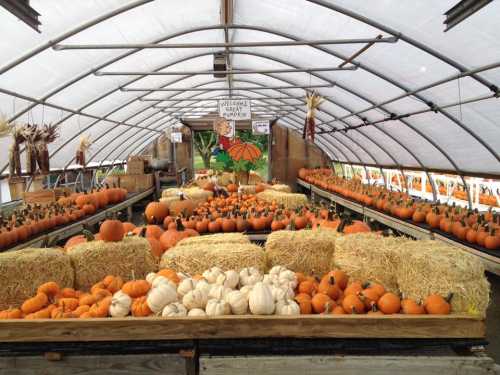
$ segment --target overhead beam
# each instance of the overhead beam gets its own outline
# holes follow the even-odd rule
[[[147,72],[135,71],[97,71],[93,74],[97,76],[166,76],[189,75],[212,75],[216,73],[219,74],[233,75],[256,74],[262,74],[295,73],[303,72],[307,73],[316,72],[343,71],[353,71],[357,69],[357,66],[353,66],[343,67],[334,67],[336,66],[328,67],[296,68],[276,69],[261,69],[235,70],[217,71],[213,70],[193,71],[151,71]]]
[[[302,46],[334,45],[351,44],[382,43],[397,43],[399,36],[391,36],[378,39],[374,38],[334,39],[306,40],[293,40],[277,41],[255,42],[203,43],[135,43],[101,44],[57,44],[52,47],[55,51],[70,50],[98,50],[102,49],[106,50],[115,49],[182,49],[205,48],[233,48],[256,47]]]
[[[123,87],[119,90],[127,92],[137,91],[164,92],[176,92],[181,91],[185,92],[200,91],[227,91],[230,89],[221,87],[222,88],[127,88]],[[238,91],[257,90],[273,90],[296,89],[326,88],[331,88],[335,86],[332,84],[322,84],[318,85],[299,85],[279,86],[257,87],[234,87],[233,89]],[[218,83],[218,81],[214,81],[214,83]]]
[[[445,32],[449,31],[451,29],[475,13],[488,4],[494,0],[461,0],[461,1],[443,14],[447,17],[443,23],[446,25]]]
[[[40,15],[35,9],[31,7],[28,0],[0,0],[0,6],[4,8],[37,32],[40,33],[39,26],[42,24],[39,20]]]
[[[213,105],[205,107],[200,105],[196,106],[169,106],[153,105],[153,108],[164,109],[188,109],[211,108],[217,108],[217,104],[213,104]],[[302,107],[302,105],[282,104],[272,104],[266,103],[264,104],[259,104],[251,105],[251,108],[257,108],[278,107],[295,108]],[[215,99],[213,100],[207,100],[210,101],[216,101]]]
[[[230,96],[219,96],[214,98],[195,98],[189,99],[191,98],[169,99],[171,98],[159,99],[161,98],[155,99],[149,98],[139,99],[139,101],[148,102],[154,101],[155,102],[172,102],[174,103],[186,101],[192,102],[215,101],[221,99],[230,99]],[[251,101],[256,101],[264,99],[275,100],[299,100],[304,101],[306,96],[283,96],[281,97],[258,97],[252,98],[244,97]],[[242,95],[234,95],[233,98],[237,98]]]

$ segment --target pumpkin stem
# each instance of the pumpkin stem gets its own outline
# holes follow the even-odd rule
[[[183,226],[181,218],[178,217],[176,220],[176,230],[179,231],[184,231],[185,229],[184,224]]]
[[[93,241],[95,240],[95,236],[88,230],[83,228],[82,233],[87,241],[88,242]]]
[[[454,295],[452,292],[450,292],[445,299],[446,301],[446,302],[450,303]]]

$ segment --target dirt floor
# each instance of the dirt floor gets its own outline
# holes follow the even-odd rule
[[[487,274],[491,287],[490,304],[487,312],[486,325],[488,345],[487,350],[488,354],[494,359],[497,364],[500,364],[500,277],[489,273]]]

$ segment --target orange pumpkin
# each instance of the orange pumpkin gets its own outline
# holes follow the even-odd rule
[[[432,294],[427,297],[424,303],[424,308],[428,314],[449,314],[451,310],[451,306],[449,302],[452,297],[452,293],[446,299],[441,296],[437,294]]]
[[[354,294],[348,294],[350,295],[345,295],[345,296],[342,302],[342,306],[346,313],[355,314],[353,313],[360,314],[364,313],[365,309],[365,305],[364,304],[358,296]]]
[[[255,145],[251,143],[240,143],[232,146],[227,151],[231,158],[236,161],[245,160],[253,163],[261,157],[262,153],[260,149]]]
[[[145,296],[134,299],[131,308],[132,315],[135,317],[143,317],[148,316],[152,314],[152,312],[148,305],[146,300],[147,296]]]
[[[330,304],[333,302],[331,298],[327,295],[323,293],[316,293],[313,297],[311,301],[312,307],[314,312],[317,313],[323,313],[326,309],[328,304]]]
[[[164,219],[168,216],[169,212],[168,208],[165,203],[159,202],[150,202],[146,207],[145,212],[145,216],[148,223],[152,223],[154,224],[158,223],[162,223]]]
[[[124,234],[125,236],[125,231],[122,222],[118,220],[106,220],[101,224],[99,233],[102,240],[106,242],[117,242],[123,240]]]
[[[150,288],[150,284],[145,280],[132,280],[134,281],[129,281],[124,284],[121,289],[124,293],[128,295],[132,298],[142,297],[143,296],[148,292]]]
[[[411,299],[403,299],[401,302],[401,309],[402,313],[407,314],[415,315],[416,314],[426,314],[425,309],[422,305],[417,303],[415,300]]]
[[[401,309],[401,301],[399,297],[393,293],[389,292],[387,292],[378,299],[377,303],[377,307],[385,314],[393,314],[398,313]]]
[[[176,229],[170,229],[166,231],[162,234],[160,238],[160,242],[163,248],[167,250],[176,245],[182,239],[190,237],[200,235],[195,230],[191,229],[187,229],[182,225],[182,221],[178,218],[176,221]]]

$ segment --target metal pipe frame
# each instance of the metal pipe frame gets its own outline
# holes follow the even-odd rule
[[[324,88],[331,88],[334,86],[329,84],[327,85],[293,85],[287,86],[265,87],[261,87],[257,88],[253,87],[234,87],[233,90],[240,91],[247,91],[252,89],[263,90],[273,90],[296,89]],[[207,90],[199,88],[129,88],[123,87],[119,90],[126,92],[144,91],[155,92],[175,92],[180,91],[184,92],[197,91],[207,91]],[[227,88],[213,88],[208,91],[227,91],[231,89]],[[212,83],[221,83],[221,81],[212,81]]]
[[[366,69],[368,72],[368,69],[367,68],[362,66],[358,63],[356,63],[357,66]],[[126,56],[122,56],[114,59],[112,59],[116,61]],[[202,28],[205,30],[209,29],[213,29],[213,27],[208,27],[210,28]],[[136,52],[138,51],[133,51],[130,53],[125,55],[127,55],[127,56],[131,54]],[[257,28],[251,27],[246,27],[245,28],[251,29],[255,29]],[[272,33],[274,33],[268,30],[267,32]],[[244,27],[238,26],[238,28],[242,28]],[[276,34],[280,34],[278,33],[276,32]],[[319,48],[320,50],[322,49],[320,48]],[[385,78],[386,80],[388,79],[386,78]],[[107,64],[102,64],[105,65]],[[384,80],[383,76],[382,77]],[[317,46],[316,48],[318,48]],[[332,54],[331,52],[330,54]]]
[[[195,102],[206,101],[206,99],[200,98],[196,98],[188,100],[189,99],[158,99],[147,98],[143,99],[139,99],[139,101],[148,102],[148,101],[161,102],[169,102],[178,103],[187,101],[189,102],[193,102],[192,105]],[[305,105],[305,96],[284,96],[280,97],[268,97],[268,99],[279,100],[295,100],[302,101]],[[229,99],[233,98],[235,99],[242,95],[238,94],[231,97],[224,95],[215,97],[210,100],[215,101],[221,99]],[[250,102],[251,101],[259,100],[259,98],[249,98]]]
[[[296,73],[303,72],[307,73],[314,72],[347,71],[353,71],[357,69],[356,65],[347,67],[320,67],[312,68],[290,69],[247,69],[235,70],[217,71],[213,70],[197,71],[164,71],[156,72],[147,71],[143,72],[135,71],[126,71],[122,72],[116,71],[98,71],[93,74],[97,76],[166,76],[189,75],[212,75],[216,74],[237,75],[259,74],[264,73]]]
[[[399,37],[393,36],[394,37],[376,38],[333,39],[309,40],[297,40],[257,42],[235,42],[213,43],[171,43],[167,44],[147,43],[89,44],[56,44],[52,47],[54,51],[73,50],[97,50],[128,49],[183,49],[206,48],[234,48],[257,47],[303,46],[331,45],[350,44],[383,43],[396,43]]]
[[[166,110],[164,109],[193,109],[208,108],[212,108],[217,109],[219,104],[215,103],[208,106],[165,106],[153,105],[152,109],[153,108]],[[303,106],[304,105],[282,104],[270,104],[264,105],[254,104],[256,105],[251,105],[251,108],[267,108],[271,107],[286,108],[290,109],[291,108],[298,108]],[[215,99],[213,100],[209,100],[212,101],[218,101]]]

